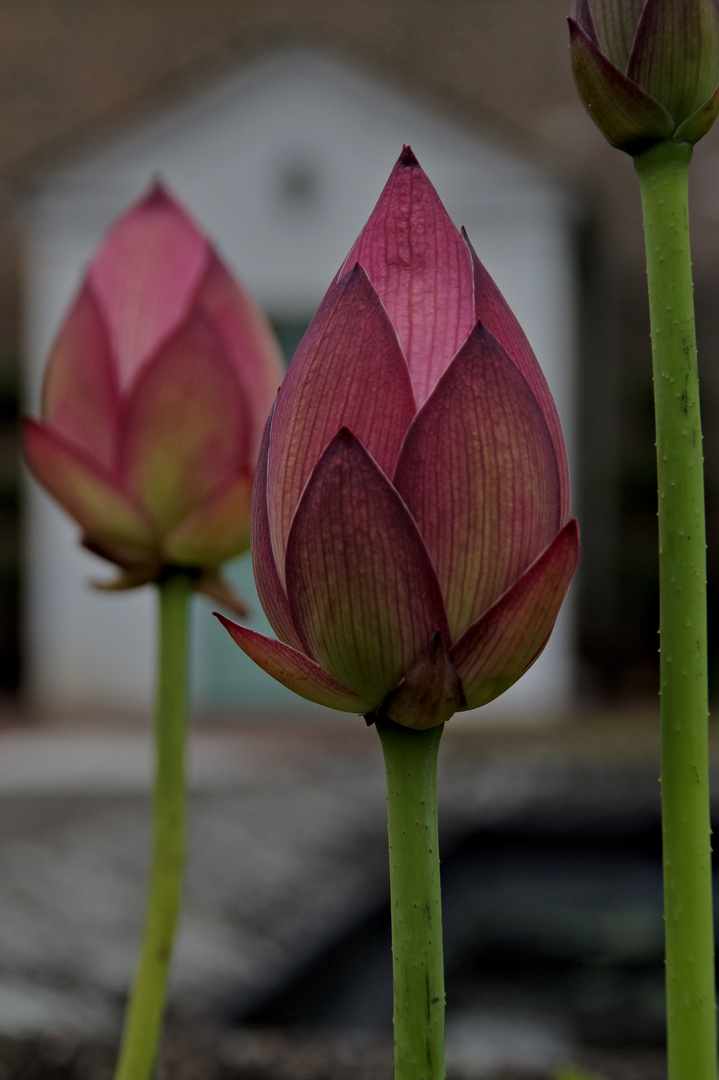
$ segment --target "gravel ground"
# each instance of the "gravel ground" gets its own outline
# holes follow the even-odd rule
[[[392,1050],[387,1043],[359,1043],[348,1040],[330,1040],[275,1031],[195,1032],[194,1037],[169,1031],[156,1080],[392,1080]],[[23,1039],[0,1037],[0,1080],[113,1080],[114,1048],[106,1041],[87,1042],[75,1037],[37,1037]],[[585,1052],[578,1061],[590,1080],[666,1080],[666,1069],[661,1052]],[[527,1068],[498,1067],[490,1072],[474,1073],[472,1080],[552,1080],[557,1074],[546,1070]],[[447,1080],[467,1080],[468,1073],[449,1068]]]
[[[370,907],[387,884],[384,783],[378,740],[356,717],[331,717],[327,720],[197,727],[192,746],[192,800],[186,900],[178,941],[161,1080],[390,1080],[392,1051],[387,1044],[292,1035],[289,1031],[249,1031],[228,1026]],[[148,840],[149,736],[140,723],[62,721],[32,726],[0,723],[0,1080],[111,1080],[123,1002],[133,967],[144,898]],[[658,804],[655,718],[625,722],[617,716],[554,729],[477,731],[459,723],[445,736],[440,777],[440,817],[446,839],[478,826],[530,819],[550,828],[564,820],[618,823],[629,814],[654,815]],[[608,1080],[665,1080],[661,1053],[582,1052],[579,1063]],[[531,1068],[499,1053],[479,1067],[450,1055],[449,1080],[549,1080],[551,1068]]]

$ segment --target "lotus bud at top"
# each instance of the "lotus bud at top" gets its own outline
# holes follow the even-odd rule
[[[220,563],[248,548],[251,489],[262,430],[282,375],[278,347],[263,314],[231,276],[197,226],[163,188],[158,185],[114,225],[95,255],[52,349],[44,380],[41,421],[26,420],[24,434],[25,455],[36,476],[81,527],[85,546],[122,568],[117,587],[130,587],[158,579],[170,566],[196,571],[198,588],[231,604],[233,599],[217,574]]]
[[[694,144],[710,129],[719,111],[719,12],[717,0],[573,0],[569,22],[571,60],[580,96],[609,143],[633,155],[645,150],[657,142],[671,139]]]
[[[370,218],[322,302],[294,356],[264,434],[252,507],[253,565],[261,602],[279,639],[275,641],[220,617],[240,647],[270,674],[305,698],[332,707],[419,728],[436,726],[458,710],[484,705],[515,682],[543,650],[576,567],[578,547],[577,523],[569,518],[569,480],[565,446],[553,400],[527,339],[466,238],[455,227],[410,149],[405,148]]]

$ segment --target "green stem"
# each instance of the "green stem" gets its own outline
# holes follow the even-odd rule
[[[186,799],[185,754],[187,719],[187,653],[189,601],[192,583],[189,574],[179,571],[170,573],[158,584],[159,614],[158,678],[155,719],[155,740],[156,754],[153,805],[153,834],[152,859],[144,930],[139,959],[127,1012],[115,1080],[151,1080],[155,1065],[164,1012],[168,977],[181,901],[186,841]]]
[[[688,175],[692,146],[666,141],[635,157],[643,204],[653,356],[659,501],[662,785],[668,1058],[670,1080],[716,1080],[717,1074],[709,793],[706,610],[706,559],[703,460],[688,220]]]
[[[424,730],[415,730],[379,719],[376,724],[382,744],[386,771],[390,868],[394,1002],[395,1080],[441,1080],[444,1076],[444,1010],[445,1006],[437,817],[437,757],[443,725]]]

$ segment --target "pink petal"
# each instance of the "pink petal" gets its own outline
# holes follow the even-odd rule
[[[400,455],[394,482],[419,527],[433,561],[445,601],[453,639],[457,638],[516,580],[556,534],[560,526],[560,489],[557,465],[547,424],[530,387],[496,340],[479,323],[412,424]]]
[[[446,618],[436,576],[417,528],[388,479],[353,434],[343,429],[329,446],[310,479],[295,516],[288,543],[286,565],[287,589],[293,623],[308,651],[327,671],[377,706],[414,665],[437,629],[446,637]]]
[[[54,430],[85,451],[89,456],[108,469],[114,469],[117,439],[118,409],[118,388],[105,326],[89,285],[85,283],[62,326],[51,351],[43,387],[42,414],[44,419]]]
[[[152,527],[142,511],[111,475],[46,427],[31,420],[26,420],[23,427],[25,453],[30,466],[39,480],[53,496],[78,523],[84,532],[98,547],[115,549],[131,562],[147,558],[147,553],[157,549]]]
[[[519,580],[476,623],[472,625],[450,651],[450,658],[462,681],[467,708],[474,708],[489,702],[509,688],[530,666],[542,650],[550,634],[576,569],[579,546],[577,520],[571,520]]]
[[[280,579],[271,546],[268,517],[267,469],[268,447],[273,427],[274,409],[266,424],[259,453],[251,506],[251,543],[253,571],[261,605],[274,631],[282,641],[293,648],[301,651],[302,646],[293,624],[286,593]],[[284,572],[284,552],[282,562]]]
[[[334,284],[298,348],[276,402],[268,464],[268,500],[269,522],[275,560],[283,578],[284,554],[293,516],[308,478],[330,441],[343,426],[351,430],[389,476],[393,470],[404,434],[414,415],[415,407],[407,366],[391,324],[363,269],[356,267],[338,283]]]
[[[278,641],[273,640],[246,628],[216,612],[216,616],[242,650],[268,674],[300,696],[327,707],[347,712],[364,713],[371,709],[371,703],[349,689],[305,655]]]
[[[611,144],[634,155],[655,141],[671,138],[676,124],[662,104],[616,67],[573,19],[569,19],[571,60],[575,79],[580,95],[596,124]]]
[[[198,284],[207,264],[208,246],[206,239],[184,210],[157,184],[144,199],[116,222],[90,265],[89,279],[108,327],[117,363],[120,386],[123,390],[136,376],[140,368],[185,318]]]
[[[561,490],[561,519],[564,523],[569,517],[571,500],[569,469],[565,441],[556,407],[544,375],[528,340],[514,314],[473,249],[468,237],[463,234],[473,261],[476,316],[504,348],[509,357],[528,382],[543,412],[550,431],[559,470]]]
[[[250,541],[250,510],[253,480],[253,474],[245,469],[239,475],[231,477],[165,536],[162,547],[167,561],[178,565],[203,567],[216,566],[248,549]]]
[[[466,337],[475,321],[472,298],[472,269],[461,236],[449,217],[437,194],[409,148],[405,146],[370,218],[340,270],[339,277],[357,262],[363,266],[384,305],[395,328],[409,365],[417,404],[424,401]]]
[[[214,252],[210,249],[207,270],[196,297],[197,306],[208,312],[224,341],[229,356],[234,364],[241,390],[248,404],[248,415],[252,420],[253,427],[249,435],[250,462],[254,463],[262,435],[264,425],[284,375],[284,364],[278,342],[264,313],[230,274]]]
[[[464,707],[465,703],[460,680],[451,663],[441,635],[436,633],[425,651],[413,668],[396,688],[387,695],[377,711],[377,715],[389,719],[398,724],[418,730],[422,730],[436,726],[449,720],[454,713]]]
[[[248,424],[245,404],[241,398],[234,369],[227,355],[224,344],[208,316],[194,312],[140,373],[125,404],[122,425],[121,468],[128,487],[134,491],[164,528],[171,528],[193,511],[230,475],[248,462]]]

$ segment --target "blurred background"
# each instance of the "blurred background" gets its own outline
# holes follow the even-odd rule
[[[86,587],[113,571],[77,546],[76,529],[22,471],[18,432],[20,412],[38,412],[43,360],[84,266],[111,221],[160,176],[212,237],[224,258],[269,313],[288,357],[375,202],[404,141],[408,142],[523,324],[549,380],[567,433],[584,552],[578,577],[549,649],[525,679],[494,707],[449,725],[443,787],[451,1063],[457,1075],[496,1075],[499,1068],[546,1070],[574,1055],[612,1075],[661,1075],[662,988],[658,803],[656,498],[650,352],[639,194],[630,158],[609,148],[578,102],[568,60],[565,0],[263,0],[22,0],[0,6],[0,832],[0,1027],[21,1076],[28,1078],[27,1041],[62,1035],[70,1043],[45,1047],[58,1077],[80,1075],[79,1032],[113,1041],[132,961],[143,891],[149,754],[146,724],[152,693],[153,591],[108,597]],[[327,1032],[353,1030],[384,1059],[389,995],[382,777],[376,739],[355,719],[330,715],[299,701],[252,669],[198,601],[192,633],[196,711],[194,844],[173,1008],[177,1031],[244,1032],[245,1042],[223,1042],[227,1075],[277,1076],[294,1053],[309,1078],[362,1067],[329,1047]],[[712,131],[694,151],[691,211],[707,469],[711,687],[717,684],[715,537],[717,533],[719,351],[719,135]],[[230,571],[253,608],[251,625],[263,630],[247,558]],[[275,1041],[248,1042],[250,1031],[273,1031]]]

